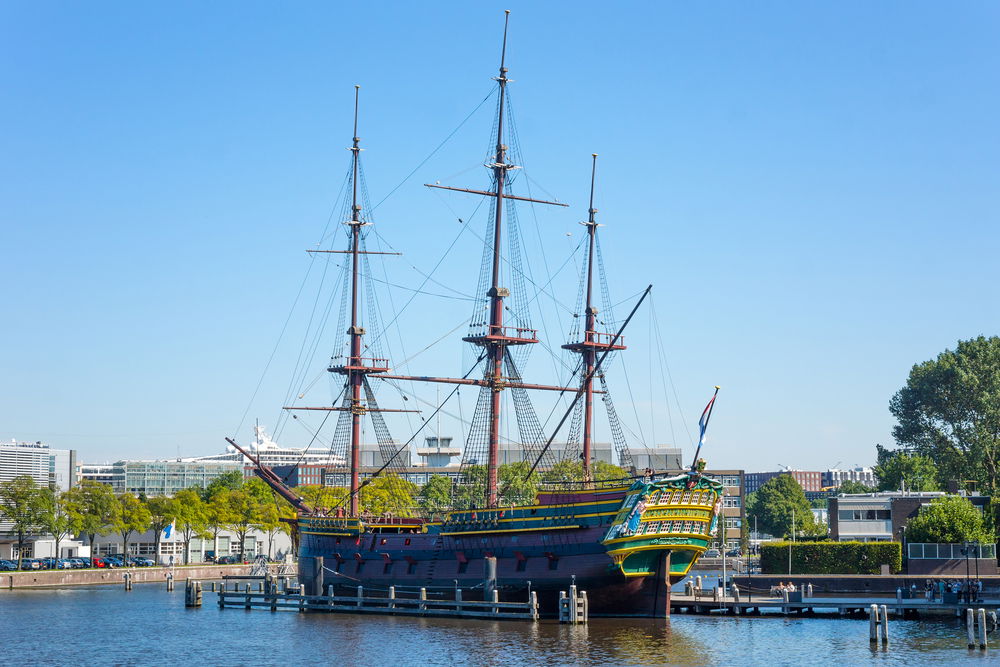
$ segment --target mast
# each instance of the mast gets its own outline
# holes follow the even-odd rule
[[[348,367],[348,380],[351,397],[351,431],[350,464],[351,477],[350,488],[350,516],[357,516],[359,512],[359,484],[361,421],[361,398],[363,375],[361,368],[361,341],[364,331],[358,326],[358,277],[360,232],[362,224],[360,217],[360,206],[358,202],[358,186],[360,143],[357,129],[358,125],[359,85],[356,85],[352,152],[352,195],[351,220],[348,224],[351,230],[351,324],[348,332],[350,336],[350,355]]]
[[[611,343],[618,343],[605,334],[601,334],[596,331],[596,316],[598,311],[593,302],[593,271],[595,255],[597,222],[596,217],[597,210],[594,206],[594,197],[597,153],[592,155],[592,169],[588,215],[588,221],[580,223],[586,227],[589,239],[585,297],[585,323],[584,336],[581,342],[561,346],[582,355],[582,373],[581,388],[584,400],[584,408],[582,446],[582,461],[584,482],[592,480],[591,461],[593,414],[593,379],[597,354],[598,350],[624,350],[625,346]]]
[[[503,299],[510,292],[500,286],[500,249],[502,229],[503,199],[506,174],[510,166],[506,164],[506,147],[503,143],[503,129],[506,85],[508,81],[505,60],[509,10],[505,10],[504,32],[498,80],[499,90],[499,102],[495,161],[493,166],[495,185],[495,204],[492,275],[492,286],[488,292],[490,299],[490,334],[503,336]],[[500,386],[503,376],[503,358],[506,347],[502,340],[487,342],[487,362],[491,370],[492,390],[489,424],[488,457],[488,474],[486,496],[487,507],[495,507],[497,503],[501,404]]]

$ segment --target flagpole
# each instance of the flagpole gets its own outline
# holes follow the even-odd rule
[[[691,467],[691,471],[695,472],[700,451],[700,450],[704,440],[704,435],[707,429],[714,407],[714,402],[717,396],[720,386],[716,385],[714,394],[707,407],[707,414],[705,417],[704,425],[702,427],[697,448],[695,454]]]

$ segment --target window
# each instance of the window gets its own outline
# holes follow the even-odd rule
[[[723,500],[723,506],[729,508],[741,508],[741,497],[737,496],[725,496]]]
[[[722,484],[727,487],[740,487],[740,477],[737,475],[726,475],[722,477]]]
[[[416,570],[416,565],[417,565],[415,561],[408,563],[407,574],[411,575],[415,574]]]
[[[838,512],[838,519],[842,521],[887,521],[891,519],[891,510],[860,510],[840,509]]]
[[[742,523],[740,518],[727,517],[725,520],[725,526],[727,529],[732,528],[734,529],[741,528]]]

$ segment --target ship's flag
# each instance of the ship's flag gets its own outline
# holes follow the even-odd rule
[[[709,419],[714,402],[716,400],[717,392],[707,404],[699,420],[700,433],[698,447],[701,448],[705,441],[705,436]]]
[[[163,539],[169,539],[174,531],[174,522],[164,528],[163,535]]]

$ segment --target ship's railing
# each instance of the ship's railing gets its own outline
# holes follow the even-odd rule
[[[519,327],[495,326],[487,324],[483,324],[470,330],[468,334],[465,338],[476,338],[495,337],[513,340],[533,341],[537,341],[537,330],[529,328]]]
[[[543,482],[539,483],[538,488],[539,492],[547,493],[560,492],[577,492],[591,490],[598,490],[615,488],[619,488],[625,486],[630,486],[638,478],[632,477],[594,481],[571,481]]]

